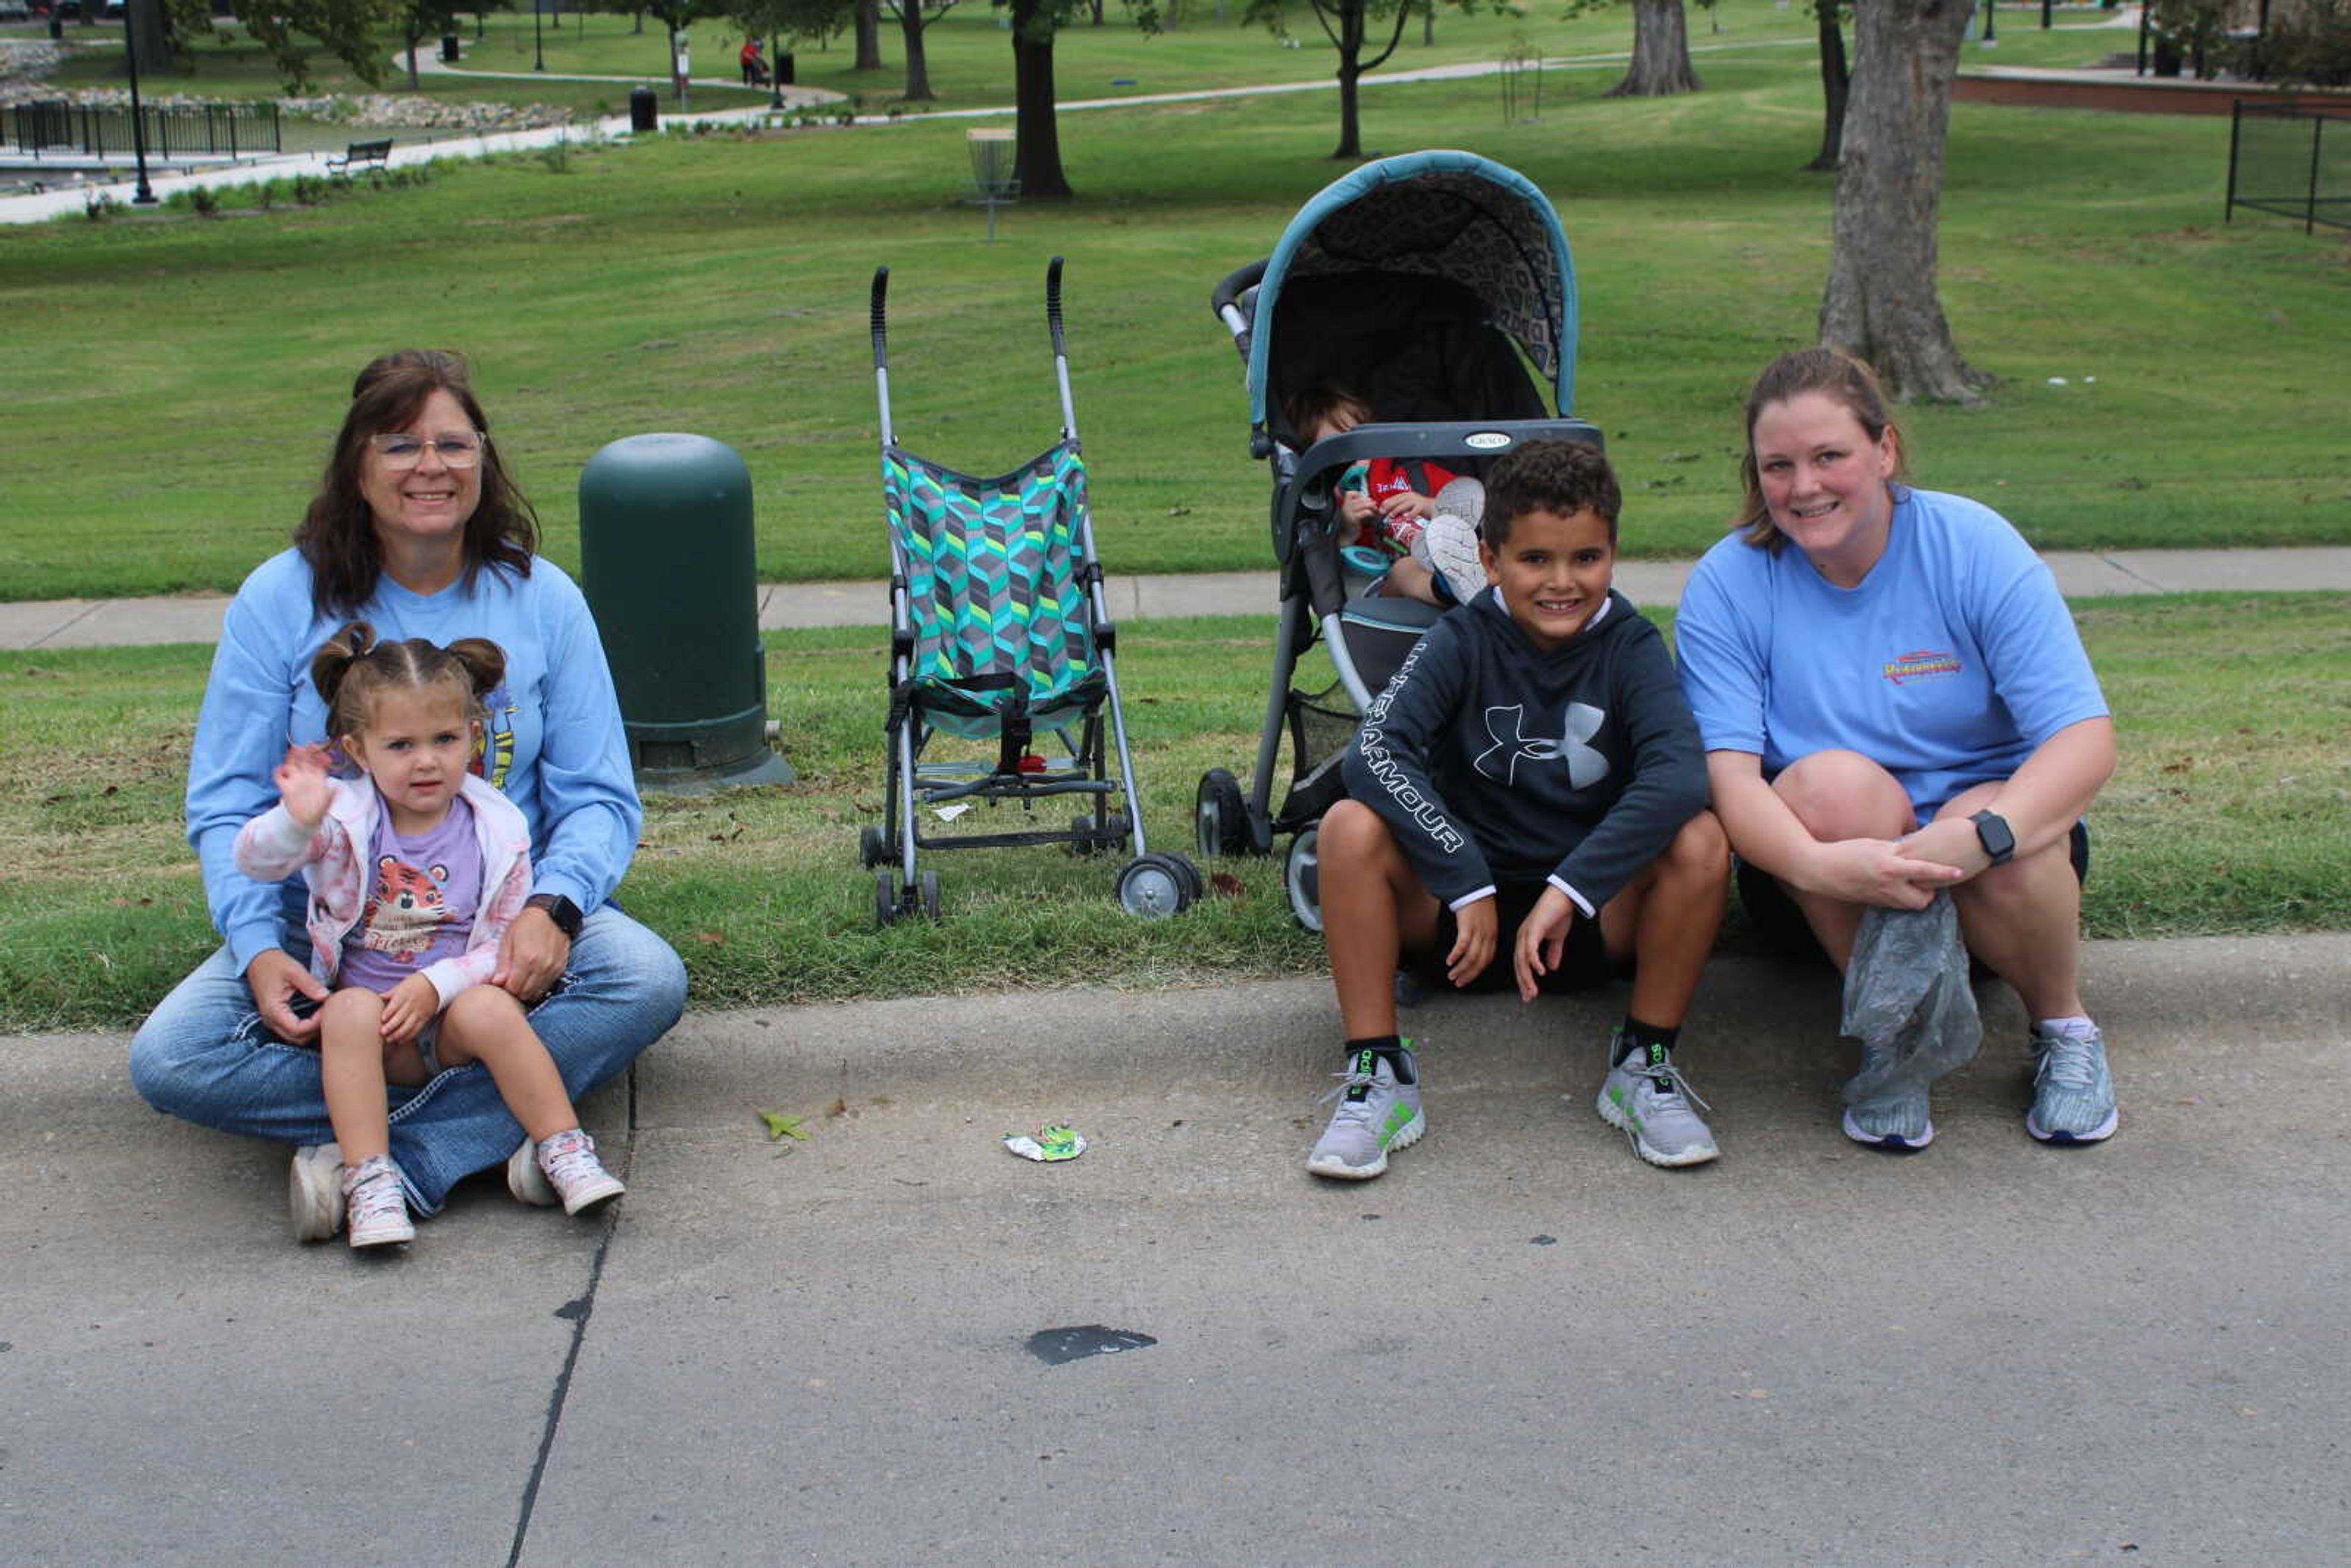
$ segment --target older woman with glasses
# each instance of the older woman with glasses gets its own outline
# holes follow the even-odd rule
[[[493,981],[523,1001],[574,1097],[615,1076],[681,1016],[686,976],[674,950],[609,902],[632,858],[641,821],[613,685],[586,601],[570,578],[535,554],[537,518],[507,476],[458,355],[411,349],[377,359],[361,371],[320,488],[288,549],[252,572],[228,609],[199,719],[187,786],[187,819],[222,946],[172,992],[141,1028],[130,1052],[133,1082],[154,1107],[207,1126],[297,1144],[288,1193],[298,1238],[331,1238],[342,1219],[338,1160],[320,1086],[315,1009],[327,989],[308,969],[304,885],[246,880],[231,862],[236,828],[277,800],[271,773],[290,745],[325,741],[323,702],[308,679],[312,654],[339,624],[363,619],[384,639],[488,637],[508,661],[475,768],[518,806],[530,828],[535,893],[503,940]],[[530,1145],[479,1065],[446,1071],[392,1107],[390,1140],[414,1211],[434,1214],[457,1180],[506,1161],[509,1188],[523,1202],[551,1203]]]

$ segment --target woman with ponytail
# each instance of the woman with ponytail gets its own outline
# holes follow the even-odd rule
[[[583,597],[566,573],[536,554],[537,518],[509,478],[458,355],[409,349],[373,361],[360,374],[320,486],[288,549],[255,570],[228,609],[198,724],[187,789],[188,827],[222,946],[145,1022],[131,1047],[131,1079],[153,1106],[202,1124],[298,1145],[288,1190],[298,1236],[323,1239],[341,1225],[340,1157],[321,1086],[319,1010],[329,989],[312,971],[305,881],[261,882],[238,871],[233,851],[239,830],[279,800],[275,774],[292,748],[320,747],[338,735],[312,669],[336,632],[360,620],[391,643],[419,639],[455,654],[465,639],[487,639],[504,667],[486,685],[469,770],[517,809],[528,831],[533,884],[527,904],[503,930],[486,981],[520,1003],[573,1098],[614,1077],[680,1017],[686,977],[674,951],[610,902],[632,856],[642,818],[610,670]],[[531,1140],[476,1061],[391,1090],[388,1150],[414,1213],[436,1213],[456,1180],[505,1161],[509,1189],[524,1202],[553,1203]],[[319,666],[348,688],[352,650],[338,646]]]

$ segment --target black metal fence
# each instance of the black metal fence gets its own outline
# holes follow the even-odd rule
[[[282,151],[277,104],[266,102],[142,107],[141,119],[148,152],[157,158],[204,154],[234,157]],[[37,157],[49,153],[103,156],[134,152],[131,110],[126,107],[102,107],[52,100],[0,107],[0,141],[24,156]]]
[[[2255,102],[2237,99],[2233,110],[2225,223],[2238,206],[2303,220],[2308,234],[2316,223],[2351,228],[2351,111],[2280,102]]]

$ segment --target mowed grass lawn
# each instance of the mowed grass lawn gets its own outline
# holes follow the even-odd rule
[[[1081,861],[1055,848],[926,854],[945,883],[946,920],[875,926],[872,874],[858,868],[858,828],[881,821],[885,633],[875,630],[782,632],[768,639],[768,693],[799,784],[653,802],[623,899],[684,954],[698,1006],[1089,984],[1147,987],[1319,971],[1322,946],[1290,921],[1275,860],[1203,862],[1220,889],[1178,919],[1143,924],[1118,914],[1111,894],[1119,858]],[[2351,729],[2351,600],[2338,594],[2100,601],[2075,611],[2122,729],[2122,766],[2092,815],[2095,845],[2085,925],[2095,936],[2141,936],[2351,926],[2351,764],[2343,738]],[[0,662],[0,701],[11,738],[0,763],[0,848],[12,870],[0,887],[0,1029],[125,1026],[213,946],[193,858],[178,831],[184,762],[209,652],[185,646],[9,655]],[[1130,625],[1120,665],[1154,846],[1190,850],[1189,804],[1200,772],[1219,765],[1247,775],[1270,658],[1270,619],[1239,617]],[[1017,826],[1007,807],[981,827]],[[1746,941],[1735,915],[1726,943]]]
[[[505,448],[546,518],[550,555],[577,565],[576,476],[608,441],[647,430],[695,430],[742,450],[758,483],[759,571],[769,578],[872,578],[883,570],[867,292],[874,265],[893,267],[893,384],[902,439],[941,462],[998,473],[1050,443],[1058,422],[1039,292],[1046,257],[1065,254],[1072,371],[1105,560],[1122,572],[1265,566],[1265,476],[1249,459],[1238,359],[1205,306],[1214,280],[1269,249],[1301,203],[1335,174],[1336,99],[1316,93],[1063,114],[1060,124],[1077,202],[1007,209],[996,245],[960,198],[969,168],[961,122],[653,141],[567,158],[451,164],[427,187],[367,192],[320,208],[60,223],[11,233],[0,249],[0,308],[15,350],[0,369],[0,416],[13,481],[0,497],[0,597],[28,598],[226,589],[285,538],[313,484],[353,370],[382,349],[421,340],[470,350]],[[1991,499],[2044,547],[2336,542],[2351,537],[2351,429],[2341,418],[2341,345],[2351,339],[2346,241],[2260,216],[2220,224],[2227,129],[2214,120],[1961,107],[1955,110],[1942,234],[1942,295],[1962,350],[2003,381],[1985,406],[1911,411],[1913,467],[1923,481]],[[1367,89],[1364,134],[1376,151],[1466,145],[1529,173],[1556,203],[1575,251],[1583,320],[1577,409],[1604,425],[1627,486],[1629,551],[1691,554],[1716,536],[1730,497],[1740,391],[1770,353],[1811,340],[1829,252],[1830,181],[1802,170],[1819,139],[1818,88],[1803,50],[1769,43],[1704,57],[1705,92],[1660,101],[1602,100],[1614,71],[1557,72],[1540,122],[1503,126],[1492,80]]]

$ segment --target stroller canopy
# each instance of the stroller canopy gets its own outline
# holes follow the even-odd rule
[[[1569,246],[1552,204],[1532,183],[1510,169],[1463,151],[1429,151],[1375,160],[1329,185],[1309,201],[1285,229],[1258,283],[1248,371],[1252,426],[1267,424],[1276,312],[1290,280],[1358,273],[1409,274],[1447,280],[1478,297],[1488,321],[1512,339],[1553,388],[1557,412],[1572,413],[1577,336],[1576,293]]]

